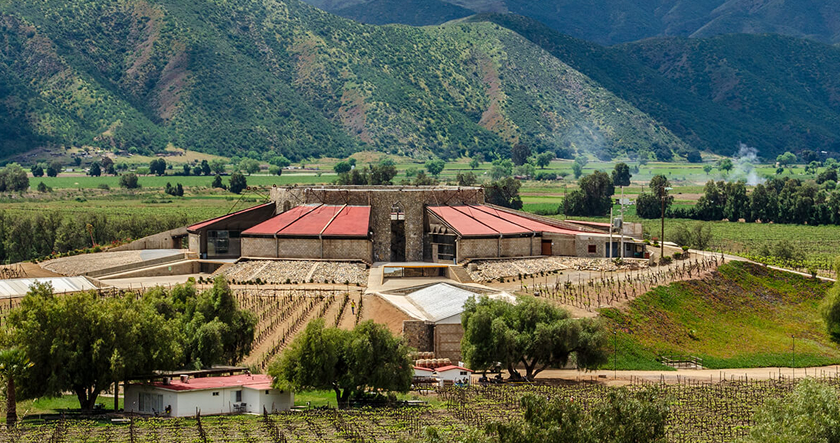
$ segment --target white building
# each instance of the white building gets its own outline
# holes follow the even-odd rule
[[[271,387],[272,379],[267,375],[237,375],[231,376],[176,379],[143,384],[129,384],[125,391],[124,408],[126,412],[164,416],[180,417],[195,416],[197,411],[204,415],[239,413],[261,414],[264,409],[269,412],[289,410],[294,405],[294,396],[292,392],[278,390]]]
[[[436,369],[437,379],[444,383],[449,382],[455,383],[459,382],[469,384],[470,382],[473,371],[469,369],[459,366],[451,365],[449,366],[441,367]]]
[[[417,378],[429,378],[433,377],[434,373],[434,370],[430,368],[422,367],[418,366],[414,366],[414,377]]]

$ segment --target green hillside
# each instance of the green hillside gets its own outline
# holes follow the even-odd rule
[[[442,0],[469,10],[460,13],[462,18],[475,13],[511,13],[526,16],[541,22],[562,33],[606,45],[636,41],[647,38],[666,36],[705,37],[737,33],[760,34],[771,33],[811,39],[827,43],[840,43],[840,8],[830,0],[771,1],[756,2],[751,0],[665,0],[653,2],[646,0],[561,0],[545,1],[523,0]],[[441,23],[446,20],[433,14],[427,16],[422,15],[430,0],[408,0],[400,3],[401,7],[396,9],[379,8],[383,0],[306,0],[315,6],[354,19],[369,4],[373,8],[363,16],[371,23],[400,23],[414,25]]]
[[[57,145],[89,145],[156,152],[168,145],[229,156],[256,150],[266,158],[279,153],[293,159],[325,155],[342,156],[364,148],[422,157],[432,152],[447,157],[478,153],[506,155],[511,144],[522,141],[544,150],[565,147],[608,152],[639,151],[657,143],[681,151],[686,145],[658,122],[513,32],[490,23],[456,24],[433,28],[379,27],[364,25],[326,13],[295,0],[192,1],[182,0],[87,0],[79,3],[53,0],[0,0],[0,69],[2,90],[9,93],[0,103],[13,109],[0,137],[11,150],[24,150],[39,142]]]
[[[381,25],[396,23],[417,26],[435,25],[472,15],[474,11],[440,0],[413,0],[407,8],[406,2],[402,0],[374,0],[369,2],[332,10],[330,11],[342,17],[349,18],[362,23]]]
[[[708,277],[661,286],[631,302],[627,309],[603,309],[601,313],[610,328],[616,331],[619,345],[619,366],[628,369],[648,369],[661,368],[655,358],[664,355],[700,356],[707,368],[722,368],[790,366],[793,360],[791,334],[795,337],[796,367],[828,365],[840,362],[840,347],[830,339],[818,311],[818,306],[830,284],[790,273],[769,270],[761,266],[739,262],[730,262]]]
[[[742,35],[716,37],[708,39],[654,39],[608,48],[564,35],[526,17],[504,14],[490,14],[474,16],[470,21],[490,21],[515,31],[661,122],[674,133],[697,149],[732,155],[740,142],[756,148],[768,158],[788,150],[796,152],[803,149],[838,151],[840,144],[840,102],[837,95],[840,79],[830,74],[840,69],[840,52],[834,47],[810,41],[771,35],[762,36]]]

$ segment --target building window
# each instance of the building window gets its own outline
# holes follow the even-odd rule
[[[588,253],[593,254],[597,253],[597,245],[588,245]]]
[[[242,401],[242,392],[243,391],[239,390],[235,392],[235,402],[237,402],[237,403]]]
[[[139,402],[139,411],[146,413],[158,413],[162,412],[163,408],[163,404],[162,395],[147,393],[141,393],[138,400]]]
[[[269,390],[266,390],[265,393],[267,396],[269,394]]]
[[[463,371],[462,372],[461,370],[460,375],[467,375],[467,372]]]
[[[214,392],[213,391],[212,396],[219,396],[219,392]]]

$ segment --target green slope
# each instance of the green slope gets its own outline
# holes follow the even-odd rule
[[[397,23],[418,26],[435,25],[472,15],[474,11],[440,0],[415,0],[408,5],[402,0],[374,0],[367,3],[350,6],[330,11],[336,14],[363,23],[381,25]]]
[[[610,328],[616,332],[619,345],[619,365],[626,369],[651,369],[659,367],[655,357],[663,355],[697,356],[703,358],[706,368],[722,368],[790,366],[793,358],[791,335],[795,337],[796,367],[826,365],[840,363],[840,347],[829,338],[817,308],[830,284],[813,279],[741,262],[730,262],[708,277],[659,287],[631,302],[627,309],[603,309],[601,313]]]
[[[267,157],[279,152],[293,159],[325,155],[341,156],[365,148],[416,156],[454,156],[478,153],[506,155],[510,145],[521,140],[543,149],[572,146],[582,150],[619,152],[644,149],[654,143],[684,150],[682,141],[645,114],[513,32],[489,23],[457,24],[431,28],[383,27],[367,26],[326,13],[295,0],[192,1],[182,0],[88,0],[80,3],[55,0],[0,0],[1,37],[6,44],[0,55],[4,84],[11,84],[8,103],[22,103],[11,127],[25,128],[22,134],[0,133],[15,146],[46,140],[57,145],[94,145],[155,151],[170,143],[188,149],[230,155],[256,150]]]
[[[671,131],[696,148],[732,156],[741,141],[756,148],[768,158],[787,150],[818,149],[836,152],[840,149],[840,105],[836,93],[840,80],[830,74],[840,69],[840,52],[837,48],[810,41],[778,36],[724,36],[707,39],[654,39],[608,48],[564,35],[526,17],[504,14],[475,15],[470,21],[490,21],[515,31],[663,123]]]

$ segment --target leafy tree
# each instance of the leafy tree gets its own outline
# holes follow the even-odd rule
[[[346,408],[354,394],[362,394],[366,389],[405,392],[410,389],[413,372],[408,348],[384,326],[368,321],[361,323],[351,331],[325,327],[324,320],[319,318],[309,323],[306,328],[270,366],[268,371],[275,379],[275,388],[304,390],[311,389],[328,389],[334,391],[339,408]]]
[[[224,160],[220,159],[213,159],[209,164],[210,169],[213,173],[217,175],[223,175],[226,171],[226,164]]]
[[[93,162],[89,170],[89,175],[93,177],[97,177],[101,176],[102,171],[99,163],[97,162]]]
[[[200,166],[201,173],[206,176],[210,175],[212,171],[212,169],[208,161],[206,159],[201,161]]]
[[[76,166],[80,166],[82,161],[81,157],[76,156],[76,157],[73,158],[74,165]],[[58,170],[60,171],[60,167]]]
[[[282,169],[287,167],[291,165],[291,161],[283,155],[273,157],[269,160],[269,164],[276,166]]]
[[[185,176],[190,176],[191,174],[192,169],[190,165],[188,164],[184,164],[182,167],[182,174]]]
[[[549,400],[532,394],[524,395],[520,401],[524,409],[523,420],[501,421],[493,422],[486,427],[486,433],[491,436],[489,442],[593,443],[663,443],[667,441],[666,430],[669,408],[666,399],[656,388],[649,388],[639,391],[632,391],[623,387],[609,390],[603,402],[594,403],[587,408],[572,399],[558,397]]]
[[[583,172],[583,168],[580,163],[576,162],[574,162],[572,168],[575,179],[578,179],[582,176]]]
[[[473,170],[474,170],[480,167],[482,163],[482,159],[478,156],[474,156],[470,161],[469,163],[469,167]]]
[[[733,166],[731,159],[727,158],[721,158],[717,163],[717,168],[725,175],[727,174],[732,170]]]
[[[165,175],[167,167],[166,159],[161,158],[157,158],[150,161],[149,166],[149,172],[156,175],[161,176]]]
[[[792,164],[796,163],[797,159],[796,155],[790,152],[786,152],[777,156],[776,161],[780,166],[785,167]]]
[[[52,177],[57,177],[60,172],[61,172],[62,168],[62,165],[58,160],[51,162],[49,166],[46,170],[46,172],[47,176]]]
[[[663,162],[669,162],[673,160],[673,152],[670,147],[662,144],[655,143],[652,147],[653,152],[657,160]]]
[[[544,169],[549,166],[551,162],[554,158],[554,153],[547,151],[536,156],[536,165],[542,169]]]
[[[39,183],[36,188],[38,192],[43,193],[47,193],[52,191],[52,188],[48,186],[43,182],[39,182]]]
[[[473,172],[465,172],[467,173],[458,172],[456,176],[456,182],[458,186],[473,186],[478,183],[478,179]]]
[[[31,396],[56,395],[70,390],[75,393],[83,410],[91,411],[100,392],[131,374],[147,373],[160,369],[174,369],[180,354],[177,338],[179,334],[176,324],[160,315],[148,304],[136,299],[134,295],[104,298],[92,292],[55,296],[51,286],[37,283],[23,299],[19,308],[10,312],[8,320],[12,334],[11,341],[23,351],[33,364],[23,389]]]
[[[838,176],[837,169],[831,168],[827,168],[827,169],[819,173],[816,179],[817,184],[822,184],[828,181],[832,181],[837,182]]]
[[[835,341],[840,341],[840,283],[835,282],[829,290],[821,304],[820,309],[822,316],[825,321],[828,331]],[[833,265],[836,272],[840,272],[840,258],[836,258]]]
[[[438,181],[433,177],[426,176],[425,171],[419,171],[416,175],[412,183],[415,186],[432,186],[438,184]]]
[[[490,174],[492,180],[499,180],[506,177],[510,177],[513,173],[513,162],[508,159],[497,159],[493,160],[491,169]]]
[[[235,172],[231,174],[229,181],[228,190],[233,193],[239,194],[247,188],[247,181],[244,175],[238,172]]]
[[[818,169],[821,165],[820,162],[816,161],[812,161],[807,165],[805,167],[805,172],[808,173],[816,174]]]
[[[506,367],[512,377],[516,377],[515,366],[521,363],[525,368],[525,379],[530,380],[546,368],[564,366],[574,353],[579,368],[595,368],[606,361],[607,338],[602,326],[596,319],[573,319],[568,311],[534,298],[519,299],[516,305],[503,301],[483,297],[479,300],[471,299],[465,304],[462,319],[464,334],[462,341],[462,351],[467,363],[475,370],[485,370],[500,362]]]
[[[491,182],[485,189],[485,198],[487,202],[496,205],[506,207],[517,210],[521,209],[523,205],[519,192],[521,185],[520,181],[511,177],[506,177],[499,180]]]
[[[840,442],[840,404],[837,400],[838,396],[837,390],[831,386],[811,379],[805,379],[800,381],[794,391],[786,397],[770,399],[756,411],[753,425],[750,430],[748,442],[765,443],[809,442]]]
[[[614,169],[612,172],[612,181],[614,186],[629,186],[630,184],[631,175],[629,166],[625,163],[622,162],[615,165]]]
[[[283,169],[279,167],[274,165],[270,165],[269,168],[269,173],[272,175],[281,176],[283,171]]]
[[[140,188],[140,186],[137,175],[133,173],[129,173],[121,176],[119,182],[120,187],[128,189],[136,189]]]
[[[25,170],[18,163],[10,163],[0,171],[0,192],[25,192],[29,187],[29,179]]]
[[[664,205],[665,213],[667,215],[674,198],[668,194],[668,188],[670,184],[666,177],[662,175],[657,175],[652,178],[648,188],[653,192],[640,194],[636,201],[636,211],[638,216],[644,218],[649,219],[660,218],[662,215],[662,203],[664,198]]]
[[[526,163],[522,165],[515,168],[514,172],[516,176],[523,177],[526,179],[528,179],[534,176],[536,171],[534,166],[530,163]]]
[[[334,171],[339,174],[345,173],[349,172],[352,168],[352,166],[347,162],[338,162],[334,167]]]
[[[668,238],[675,243],[681,246],[686,246],[700,250],[707,249],[711,242],[712,238],[711,227],[705,223],[695,223],[689,227],[682,223],[669,231]]]
[[[708,175],[709,175],[713,168],[712,166],[707,164],[703,166],[703,171]]]
[[[112,159],[109,157],[105,156],[101,159],[100,163],[103,170],[108,171],[109,169],[113,170],[114,163]]]
[[[173,187],[171,183],[167,182],[165,188],[165,193],[174,196],[183,196],[184,190],[183,191],[183,186],[179,183],[177,183],[177,185]]]
[[[438,177],[443,170],[445,166],[445,161],[439,158],[435,158],[430,160],[425,163],[425,167],[428,172],[434,177]]]
[[[393,179],[397,174],[396,164],[389,158],[385,158],[375,165],[369,165],[368,170],[368,184],[373,185],[391,185]]]
[[[511,150],[511,160],[515,166],[520,166],[526,163],[531,155],[531,147],[523,143],[516,143]]]
[[[0,350],[0,376],[6,381],[6,423],[7,427],[11,428],[15,426],[17,419],[16,402],[17,404],[16,391],[16,384],[15,380],[19,380],[26,375],[29,370],[33,365],[22,349],[15,348]]]
[[[42,177],[44,174],[44,170],[41,164],[35,164],[37,165],[33,165],[30,169],[31,174],[32,173],[33,177]]]
[[[615,189],[609,176],[600,170],[593,173],[580,179],[579,184],[579,189],[572,191],[567,197],[567,202],[564,203],[567,215],[586,216],[601,216],[609,213],[613,203],[611,197],[614,193]]]
[[[689,163],[701,163],[702,161],[702,156],[699,150],[693,149],[695,150],[691,150],[686,153],[686,158]]]
[[[258,161],[251,158],[244,158],[239,162],[238,167],[240,171],[245,172],[249,175],[260,172],[260,165]]]

